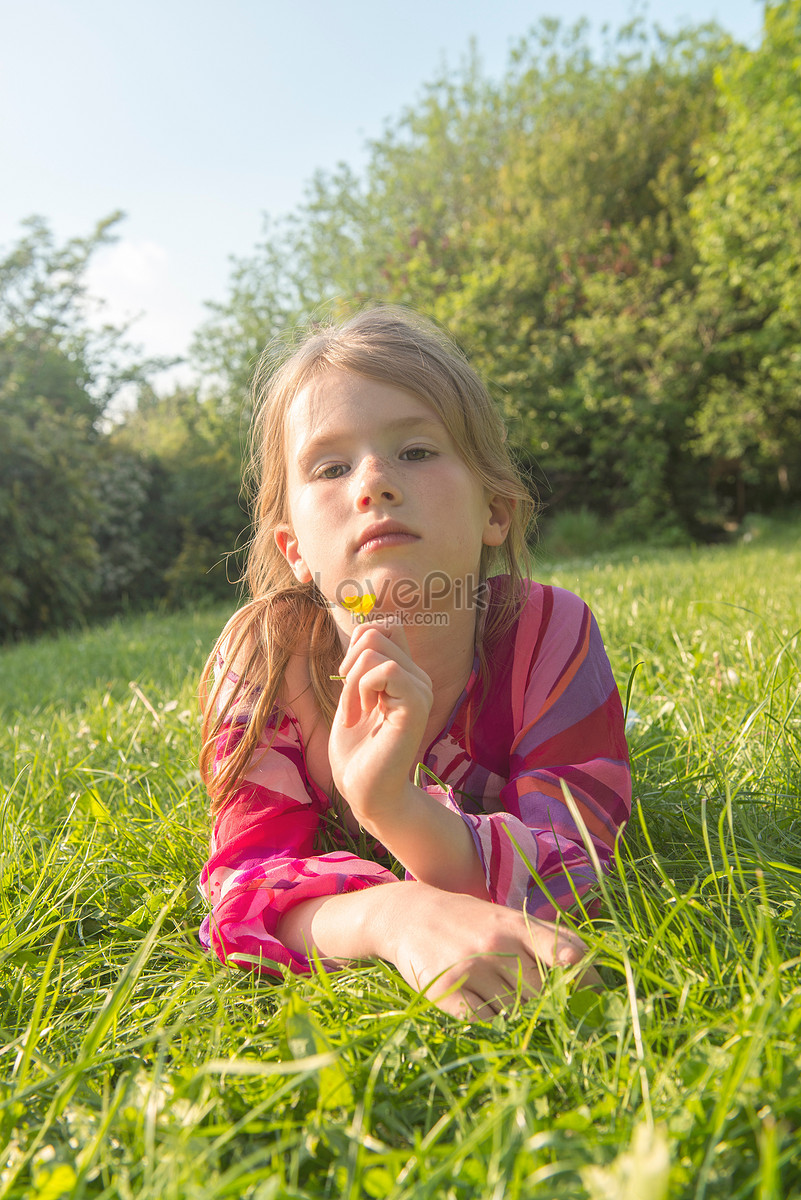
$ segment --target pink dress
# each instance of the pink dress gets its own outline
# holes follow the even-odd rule
[[[530,582],[521,615],[489,654],[491,677],[485,697],[474,670],[446,725],[427,750],[424,764],[446,787],[431,784],[425,789],[461,816],[473,836],[492,901],[552,919],[556,908],[568,909],[596,883],[596,872],[564,799],[561,782],[567,783],[603,867],[608,866],[616,838],[630,814],[631,784],[621,702],[596,622],[583,600],[565,590]],[[281,975],[281,965],[299,973],[310,970],[307,958],[283,945],[275,934],[285,911],[303,900],[357,890],[396,880],[382,846],[372,842],[367,854],[356,853],[345,830],[335,824],[331,799],[309,778],[299,724],[288,709],[277,727],[271,723],[254,758],[243,782],[214,825],[209,859],[202,872],[199,887],[212,908],[200,931],[201,941],[224,961]],[[502,577],[490,580],[492,602],[506,582]]]

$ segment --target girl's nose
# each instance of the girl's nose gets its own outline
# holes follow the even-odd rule
[[[400,488],[396,480],[392,476],[391,471],[383,460],[376,460],[369,463],[365,463],[363,469],[359,474],[356,495],[358,509],[365,511],[377,503],[398,504],[402,498]]]

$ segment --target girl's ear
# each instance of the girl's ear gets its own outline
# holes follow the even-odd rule
[[[290,525],[278,525],[274,531],[274,536],[277,547],[288,563],[295,576],[300,583],[309,583],[312,578],[311,572],[303,559],[298,541]]]
[[[511,522],[513,512],[516,506],[516,500],[495,495],[490,498],[488,504],[488,515],[483,534],[483,544],[490,546],[499,546],[505,541]]]

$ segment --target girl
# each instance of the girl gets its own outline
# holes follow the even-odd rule
[[[448,1013],[489,1017],[517,995],[534,995],[547,965],[579,963],[586,947],[555,919],[592,889],[596,874],[561,789],[567,783],[603,865],[630,812],[630,782],[621,704],[595,621],[577,596],[524,579],[527,529],[534,507],[506,448],[503,424],[485,388],[457,350],[432,327],[407,313],[381,306],[310,335],[275,372],[265,360],[256,376],[257,505],[247,576],[253,599],[231,619],[207,664],[201,768],[211,795],[215,830],[200,886],[212,907],[200,936],[224,960],[273,974],[308,971],[312,947],[328,967],[371,956],[383,957]],[[391,871],[391,858],[406,871],[402,879]],[[500,557],[507,573],[490,575]]]

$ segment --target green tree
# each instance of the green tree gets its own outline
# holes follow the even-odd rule
[[[684,344],[664,318],[676,298],[691,290],[694,266],[685,199],[695,182],[691,147],[714,119],[713,72],[728,46],[714,27],[649,41],[639,23],[622,32],[622,40],[600,63],[592,59],[578,29],[565,40],[556,25],[546,22],[537,39],[522,44],[506,86],[518,125],[485,222],[473,235],[480,252],[460,291],[444,293],[436,314],[458,332],[487,376],[495,379],[519,441],[542,465],[555,508],[589,506],[609,517],[617,514],[628,533],[673,524],[671,484],[686,425],[692,378],[673,357]]]
[[[143,366],[133,361],[122,331],[110,326],[94,329],[87,319],[85,273],[92,254],[111,239],[119,213],[99,223],[90,236],[57,246],[43,220],[30,219],[23,237],[0,262],[0,610],[0,640],[81,619],[91,612],[102,567],[94,531],[102,503],[98,488],[102,417],[123,384],[142,376]]]
[[[699,260],[699,309],[708,330],[710,345],[703,395],[694,418],[697,454],[708,456],[713,474],[737,479],[740,516],[746,504],[745,485],[749,483],[756,498],[777,492],[798,499],[801,491],[801,201],[801,0],[785,0],[766,6],[763,39],[757,50],[739,50],[717,74],[718,101],[723,118],[721,130],[706,140],[698,157],[703,180],[692,196],[692,209]]]
[[[143,516],[138,544],[148,572],[139,571],[137,594],[162,597],[172,606],[207,598],[234,599],[234,585],[242,569],[236,553],[249,521],[241,498],[242,450],[247,415],[241,406],[213,394],[202,397],[193,389],[181,388],[162,396],[147,388],[141,390],[137,405],[113,431],[110,438],[114,454],[148,474],[151,480],[151,507]]]
[[[629,531],[676,525],[679,467],[688,455],[699,384],[693,348],[700,343],[702,315],[690,319],[686,309],[697,288],[696,259],[686,200],[698,180],[693,148],[722,118],[715,104],[714,71],[730,55],[731,43],[711,26],[665,38],[635,22],[622,31],[600,59],[591,55],[583,25],[567,30],[547,20],[515,49],[506,75],[497,84],[484,79],[475,53],[456,71],[435,82],[372,147],[363,179],[346,169],[313,180],[303,207],[237,268],[231,298],[199,338],[209,367],[218,369],[240,393],[260,342],[323,305],[339,308],[373,299],[411,304],[449,327],[496,390],[522,456],[541,463],[556,507],[590,505],[606,515],[619,514]],[[235,346],[247,346],[246,357],[229,353]]]
[[[95,459],[94,448],[87,425],[69,414],[54,411],[43,396],[28,396],[23,410],[17,408],[18,396],[10,388],[0,387],[0,415],[3,430],[0,452],[0,638],[37,632],[50,626],[66,624],[81,618],[90,603],[98,561],[97,547],[91,534],[96,499],[92,481]]]

